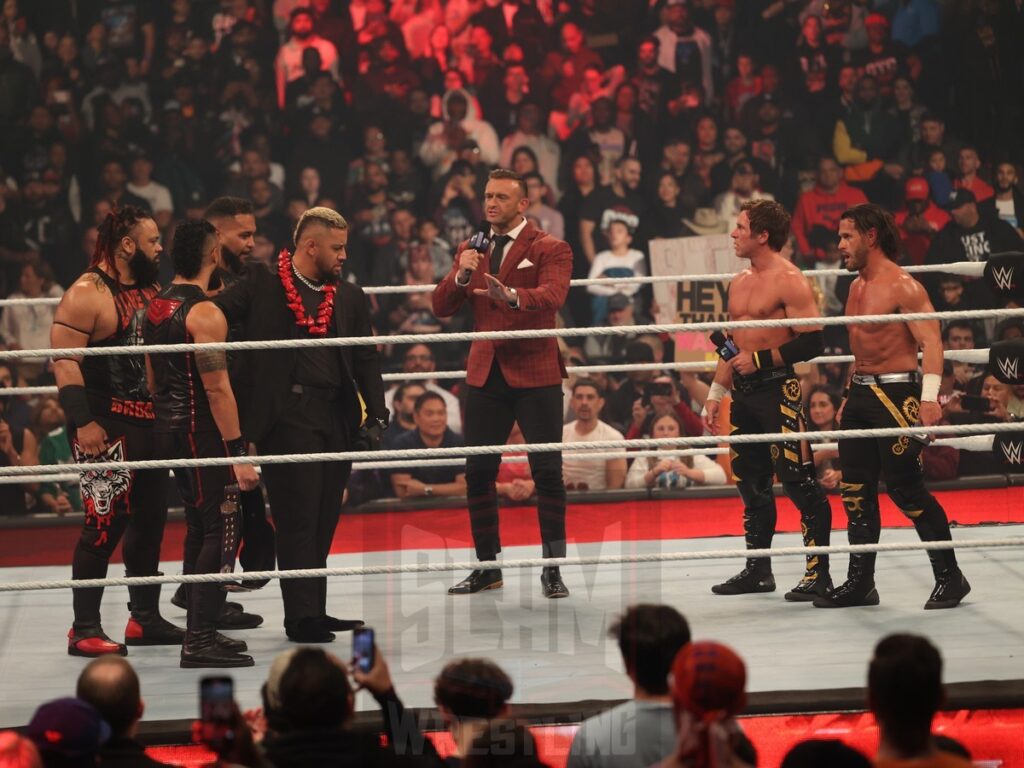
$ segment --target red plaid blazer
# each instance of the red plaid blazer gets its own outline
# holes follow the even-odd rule
[[[484,277],[487,261],[486,256],[466,287],[457,286],[458,256],[467,247],[465,242],[458,248],[452,269],[433,292],[433,311],[439,318],[454,315],[467,300],[472,308],[475,331],[494,331],[556,328],[556,315],[567,297],[572,270],[572,253],[568,245],[528,223],[506,253],[498,277],[503,284],[517,289],[520,299],[518,310],[484,296],[475,295],[472,289],[487,287]],[[496,341],[477,340],[472,343],[468,360],[466,382],[473,386],[484,386],[495,358],[507,383],[513,387],[533,387],[560,384],[566,374],[556,338],[516,339]]]

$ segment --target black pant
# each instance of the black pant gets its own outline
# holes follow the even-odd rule
[[[278,566],[283,570],[325,567],[341,510],[342,498],[351,468],[351,462],[320,462],[292,464],[267,464],[262,468],[276,533]],[[340,414],[340,404],[311,394],[292,395],[281,419],[257,445],[260,455],[346,451],[350,448],[350,429]],[[302,619],[323,617],[326,613],[327,578],[280,579],[284,610],[285,629],[291,629]]]
[[[496,360],[483,387],[468,386],[465,416],[465,437],[467,446],[501,444],[507,442],[514,420],[518,422],[527,443],[561,442],[563,420],[563,393],[560,385],[516,389],[508,385]],[[494,560],[501,550],[496,487],[496,480],[501,460],[501,455],[467,456],[466,472],[468,505],[476,553],[479,560]],[[528,453],[538,501],[538,513],[544,557],[564,557],[566,553],[566,533],[565,529],[566,495],[563,478],[561,452]]]
[[[851,544],[878,543],[880,535],[880,515],[878,503],[878,480],[884,477],[888,495],[912,522],[922,541],[949,541],[951,537],[948,520],[942,507],[924,486],[920,455],[923,445],[919,441],[903,436],[895,438],[864,438],[839,440],[839,451],[843,475],[841,491],[848,518],[848,536]],[[842,415],[842,429],[909,427],[918,423],[920,384],[908,383],[852,385]],[[952,550],[928,552],[935,576],[956,567],[956,557]],[[851,555],[851,568],[856,562],[873,574],[875,554]]]
[[[196,564],[203,546],[205,534],[201,515],[190,515],[186,500],[186,533],[183,550],[183,562],[182,573],[187,574],[204,572],[197,570]],[[266,507],[262,488],[257,487],[249,491],[241,491],[239,497],[241,512],[241,546],[247,543],[247,525],[251,520],[253,529],[258,524],[268,529],[270,524],[265,522]],[[273,552],[269,552],[269,557],[264,557],[257,567],[250,563],[247,570],[273,570]],[[266,583],[246,581],[245,586],[251,590]],[[243,554],[239,552],[239,560],[245,569],[246,560]],[[272,528],[269,532],[270,540],[267,548],[273,547]],[[268,536],[263,531],[259,531],[259,535]]]
[[[106,578],[111,555],[123,536],[124,544],[122,551],[126,576],[149,576],[158,574],[160,550],[167,514],[167,502],[165,490],[166,470],[146,470],[134,472],[126,470],[93,470],[82,475],[81,488],[85,512],[84,525],[73,555],[72,579]],[[153,431],[150,427],[101,417],[96,419],[106,432],[111,460],[133,461],[154,459]],[[100,608],[103,592],[102,587],[73,590],[74,624],[76,630],[100,626]],[[129,587],[132,610],[157,611],[160,586]]]
[[[186,552],[191,538],[195,554],[183,570],[187,573],[215,573],[221,570],[223,558],[223,518],[221,512],[225,486],[234,482],[233,474],[227,465],[175,469],[174,474],[184,503],[187,527]],[[212,458],[225,456],[225,449],[219,433],[210,431],[196,433],[178,432],[158,433],[157,444],[161,455],[170,458]],[[188,630],[215,630],[216,620],[225,602],[226,594],[222,584],[192,584],[187,586],[188,596]]]
[[[744,505],[744,529],[747,549],[768,549],[771,545],[777,523],[777,513],[773,487],[773,474],[778,476],[785,492],[800,511],[803,539],[806,546],[826,546],[830,543],[831,507],[816,478],[809,448],[798,439],[776,443],[733,444],[732,449],[732,471]],[[799,432],[804,428],[801,386],[793,371],[778,371],[783,374],[771,379],[773,372],[766,372],[764,380],[747,383],[738,377],[734,382],[734,393],[730,414],[732,434]],[[807,570],[828,569],[828,557],[810,556],[807,560]],[[770,570],[770,559],[762,559],[749,563],[765,571]]]

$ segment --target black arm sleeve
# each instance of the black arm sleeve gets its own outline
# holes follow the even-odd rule
[[[804,333],[797,333],[795,337],[779,347],[779,353],[785,365],[792,365],[796,363],[810,360],[822,354],[824,350],[824,338],[823,331],[818,330]]]
[[[406,711],[394,688],[383,694],[372,694],[380,707],[384,724],[384,732],[388,737],[391,750],[400,755],[412,755],[425,758],[425,764],[445,765],[431,740],[423,734],[414,716]]]

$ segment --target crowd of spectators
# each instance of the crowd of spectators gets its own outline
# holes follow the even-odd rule
[[[794,213],[792,239],[785,252],[804,268],[837,266],[836,231],[839,213],[856,202],[876,201],[896,213],[907,264],[985,260],[991,253],[1024,248],[1024,201],[1019,172],[1024,155],[1024,9],[1012,0],[398,0],[5,0],[0,17],[0,297],[57,297],[84,268],[96,242],[95,228],[112,206],[129,203],[150,210],[164,233],[222,193],[251,198],[257,211],[255,260],[271,262],[302,212],[314,204],[337,208],[352,224],[346,278],[364,285],[432,285],[450,269],[455,248],[480,226],[482,187],[492,166],[510,167],[525,177],[529,192],[528,220],[570,242],[576,278],[648,275],[651,240],[728,232],[743,201],[774,197]],[[629,438],[668,428],[694,435],[706,386],[672,373],[669,383],[629,376],[597,377],[602,423]],[[566,326],[635,325],[653,317],[651,291],[627,284],[572,290],[561,320]],[[569,363],[668,362],[674,358],[671,337],[590,336],[570,338],[563,348]],[[374,327],[380,336],[468,329],[468,317],[436,318],[426,293],[374,297]],[[26,440],[41,445],[59,429],[54,405],[3,398],[13,442],[0,432],[0,463]],[[464,344],[382,345],[389,370],[414,372],[463,368]],[[45,347],[53,306],[16,306],[2,310],[0,342],[9,349]],[[993,296],[981,280],[934,277],[927,284],[937,310],[994,307]],[[426,382],[444,401],[449,433],[412,442],[451,444],[461,432],[458,384]],[[13,385],[53,383],[43,357],[0,368]],[[416,495],[427,480],[364,477],[369,495]],[[64,512],[78,503],[70,488],[52,487],[32,494],[29,508]],[[840,315],[849,281],[816,280],[823,313]],[[1019,413],[1022,392],[989,389],[990,419]],[[950,370],[943,393],[983,394],[985,377]],[[834,397],[842,384],[817,367],[805,376],[806,391],[821,382]],[[975,347],[1020,330],[973,325]],[[414,400],[405,397],[397,424],[419,429]],[[689,482],[708,473],[688,466],[669,470]],[[677,425],[651,420],[670,409],[680,417]],[[566,423],[578,421],[568,383]],[[668,383],[672,393],[649,396],[651,383]],[[945,410],[954,423],[962,412],[954,396]],[[606,470],[607,488],[629,474]],[[842,331],[829,343],[845,352]]]
[[[535,768],[547,766],[525,721],[514,716],[514,681],[496,662],[485,658],[460,658],[448,661],[433,682],[433,699],[452,746],[444,758],[401,701],[382,650],[376,647],[369,669],[347,663],[317,647],[307,646],[286,651],[273,661],[261,691],[262,707],[242,713],[233,701],[215,720],[199,720],[193,729],[194,737],[217,752],[217,765],[239,765],[254,768],[303,768],[316,765],[359,766],[513,766]],[[639,604],[628,607],[610,626],[609,637],[617,644],[632,691],[631,698],[579,723],[567,755],[566,768],[668,768],[711,765],[753,768],[760,764],[757,743],[745,735],[740,714],[746,709],[747,666],[735,650],[721,643],[691,639],[691,629],[685,617],[669,605]],[[793,745],[781,764],[785,768],[869,768],[966,768],[971,765],[969,751],[950,734],[933,732],[934,717],[945,703],[940,652],[925,636],[893,633],[877,642],[867,671],[866,704],[879,727],[879,745],[874,760],[837,740],[809,739]],[[128,767],[158,768],[163,764],[146,755],[137,733],[145,708],[137,675],[127,659],[111,655],[91,661],[78,678],[76,695],[41,704],[22,734],[0,731],[0,764],[22,768]],[[365,689],[379,704],[386,737],[353,728],[355,691]]]

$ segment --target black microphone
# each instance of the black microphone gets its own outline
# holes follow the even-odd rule
[[[725,336],[721,331],[715,331],[710,334],[710,339],[716,348],[716,352],[723,361],[727,361],[734,357],[740,352],[733,341]]]
[[[490,230],[490,225],[485,221],[481,223],[479,231],[472,236],[468,242],[468,247],[485,255],[490,244],[489,234]],[[469,282],[472,276],[473,270],[465,267],[462,272],[462,278],[465,283]]]

